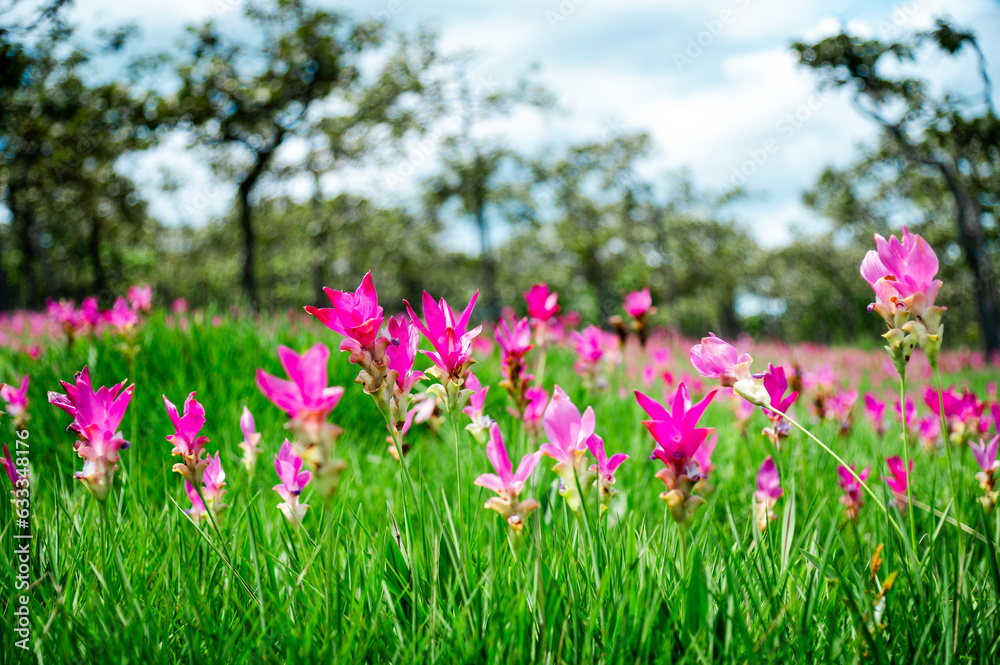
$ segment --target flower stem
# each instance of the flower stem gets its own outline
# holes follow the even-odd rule
[[[460,452],[460,439],[458,414],[453,411],[451,417],[454,434],[455,465],[457,476],[458,490],[458,500],[457,505],[458,523],[464,526],[463,517],[464,510],[463,501],[462,476],[462,472]]]
[[[911,491],[912,478],[909,455],[908,432],[908,426],[906,418],[905,383],[905,374],[900,372],[900,409],[903,428],[903,436],[904,468],[907,475],[907,504],[912,548],[915,555],[917,551],[917,544],[914,513],[912,509],[912,489]]]
[[[814,441],[818,445],[836,461],[842,466],[846,468],[860,485],[869,495],[883,513],[888,514],[885,504],[877,497],[873,491],[847,463],[829,447],[808,430],[795,420],[786,414],[778,410],[773,405],[766,407],[771,411],[775,412],[784,417],[793,425]],[[895,520],[888,520],[895,528],[899,536],[905,539],[905,535]]]
[[[941,432],[944,442],[946,453],[949,480],[952,490],[952,503],[954,507],[956,523],[961,525],[960,496],[960,491],[955,479],[952,460],[951,443],[948,431],[944,408],[943,395],[943,385],[938,366],[935,361],[933,367],[938,394],[938,404],[941,421]],[[964,540],[962,529],[958,528],[958,544],[957,571],[953,615],[953,651],[957,650],[959,625],[960,607],[964,573]]]

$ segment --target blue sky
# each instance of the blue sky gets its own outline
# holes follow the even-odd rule
[[[733,180],[740,168],[752,173],[745,184],[755,197],[729,211],[765,245],[782,244],[799,231],[822,229],[822,223],[801,206],[801,196],[826,164],[848,165],[859,143],[871,143],[877,135],[872,124],[856,112],[844,94],[817,96],[813,76],[798,69],[787,45],[796,38],[815,39],[832,33],[842,26],[884,40],[930,26],[934,17],[946,15],[977,31],[990,63],[991,78],[1000,82],[1000,3],[987,0],[912,0],[908,2],[793,2],[789,0],[729,0],[694,3],[677,0],[511,0],[480,2],[441,0],[376,0],[324,3],[360,16],[380,15],[402,30],[436,25],[444,51],[475,49],[482,58],[477,73],[501,84],[511,84],[534,64],[541,66],[537,78],[556,94],[568,113],[544,119],[519,115],[500,128],[516,147],[532,153],[546,146],[589,140],[611,133],[644,129],[652,133],[660,149],[645,167],[649,177],[680,168],[689,168],[697,187],[713,190]],[[213,180],[199,157],[185,150],[183,138],[179,137],[127,166],[141,177],[154,214],[167,222],[198,224],[229,209],[231,189]],[[77,0],[74,11],[85,27],[135,20],[142,28],[144,47],[168,48],[180,38],[184,25],[210,20],[235,23],[242,3],[232,0]],[[411,186],[387,192],[384,174],[371,171],[332,175],[324,185],[329,192],[349,188],[371,194],[385,204],[397,204],[414,191],[416,180],[433,168],[433,159],[422,161]],[[942,86],[968,93],[976,91],[975,64],[968,56],[956,62],[941,60],[929,62],[921,72]],[[164,178],[180,182],[180,191],[167,196],[159,190]],[[291,192],[305,195],[305,185],[290,183]]]

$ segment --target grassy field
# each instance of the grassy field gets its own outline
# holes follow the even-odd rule
[[[719,431],[709,496],[688,531],[677,526],[666,509],[650,438],[631,388],[663,398],[663,381],[648,385],[621,366],[608,369],[608,387],[588,390],[574,371],[575,352],[559,347],[547,353],[543,383],[561,386],[581,409],[590,404],[609,453],[626,452],[610,511],[600,514],[592,494],[585,521],[574,516],[558,493],[551,459],[543,458],[524,493],[542,505],[529,518],[522,548],[512,549],[503,520],[482,505],[492,493],[471,484],[478,474],[493,471],[481,444],[460,428],[460,468],[456,468],[452,423],[445,414],[438,430],[416,425],[408,435],[412,494],[386,444],[387,429],[371,398],[353,383],[358,369],[336,350],[340,339],[311,317],[212,320],[193,317],[183,330],[158,313],[140,330],[141,351],[132,371],[111,335],[46,347],[40,358],[0,351],[0,381],[30,373],[30,588],[18,591],[14,549],[23,542],[10,505],[0,502],[5,573],[0,576],[0,662],[182,663],[609,663],[795,662],[808,663],[1000,663],[1000,580],[996,548],[1000,520],[979,508],[975,464],[968,450],[953,451],[959,514],[968,531],[959,535],[945,454],[913,446],[912,496],[929,509],[913,509],[917,548],[911,548],[908,522],[892,507],[884,514],[870,498],[851,521],[839,499],[837,463],[797,430],[779,453],[760,431],[768,422],[758,411],[742,432],[726,399],[718,396],[702,420]],[[275,351],[277,343],[302,351],[318,341],[331,346],[330,383],[347,388],[331,419],[344,429],[336,454],[348,464],[339,490],[326,509],[319,497],[303,494],[311,507],[297,530],[278,512],[273,460],[285,435],[285,417],[254,385],[257,367],[282,375]],[[72,474],[80,468],[67,415],[47,403],[46,394],[88,364],[96,387],[131,378],[137,387],[121,428],[132,444],[123,457],[106,513]],[[191,506],[164,437],[173,432],[161,395],[179,405],[192,390],[207,410],[208,451],[221,451],[229,506],[215,530],[207,520],[196,525],[183,511]],[[870,484],[883,502],[892,498],[883,481],[886,456],[902,454],[901,429],[893,417],[884,436],[878,436],[857,407],[851,432],[841,437],[837,422],[815,421],[809,428],[846,460],[874,468]],[[754,352],[756,368],[774,362],[828,363],[861,388],[893,386],[894,375],[880,376],[884,352],[764,347]],[[498,421],[514,462],[539,445],[507,411],[497,350],[474,367],[489,392],[485,411]],[[757,471],[767,454],[776,456],[785,493],[774,508],[778,518],[761,533],[752,506]],[[241,464],[239,417],[246,404],[255,416],[263,450],[252,479]],[[944,382],[966,382],[983,396],[991,370],[965,370],[952,358]],[[22,594],[30,598],[28,651],[18,649],[14,611]],[[684,342],[673,344],[674,375],[690,371]],[[909,390],[921,408],[926,375],[913,370]],[[800,421],[809,422],[806,394],[796,407]],[[5,441],[14,448],[10,419],[3,418]],[[403,524],[409,515],[410,545]]]

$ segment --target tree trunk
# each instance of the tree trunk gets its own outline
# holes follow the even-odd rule
[[[488,223],[485,216],[485,188],[476,186],[475,213],[477,225],[480,232],[481,254],[481,259],[483,278],[483,287],[485,291],[486,315],[487,320],[495,320],[499,315],[499,306],[496,285],[496,269],[490,244]]]
[[[259,310],[254,266],[255,236],[252,221],[252,212],[249,200],[249,196],[252,185],[244,181],[239,188],[240,223],[242,232],[243,244],[242,284],[251,312]]]
[[[40,305],[37,269],[37,254],[33,234],[34,219],[33,212],[22,203],[20,194],[26,183],[27,177],[23,172],[16,182],[12,182],[8,188],[8,202],[12,217],[12,228],[16,233],[20,247],[21,255],[21,260],[19,264],[19,271],[24,282],[23,288],[26,292],[21,301],[30,309],[37,309]]]
[[[988,358],[993,359],[1000,351],[1000,326],[998,322],[995,278],[990,260],[984,253],[984,236],[981,220],[981,209],[978,203],[961,181],[959,175],[950,168],[944,167],[942,171],[955,199],[955,213],[960,241],[964,250],[968,266],[973,274],[975,291],[984,341],[984,349]]]
[[[322,208],[319,172],[313,172],[315,188],[311,204],[314,222],[321,224],[321,228],[315,237],[314,247],[316,251],[316,257],[312,269],[314,284],[314,306],[323,307],[328,305],[328,300],[325,295],[324,287],[326,286],[326,266],[329,260],[327,249],[329,234],[329,225],[327,217]]]
[[[94,276],[93,288],[99,299],[103,301],[104,297],[107,292],[107,283],[105,271],[101,261],[100,252],[100,223],[97,215],[93,213],[90,231],[89,244],[89,248]]]

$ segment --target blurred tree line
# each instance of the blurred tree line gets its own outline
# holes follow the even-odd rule
[[[529,77],[508,89],[477,76],[467,54],[441,55],[433,34],[393,34],[388,25],[314,7],[305,0],[277,0],[247,7],[240,39],[211,23],[192,27],[177,52],[130,57],[114,82],[93,83],[92,59],[124,57],[135,36],[129,28],[103,33],[85,45],[65,19],[65,1],[7,0],[20,8],[0,29],[0,196],[0,309],[41,306],[46,297],[98,295],[107,303],[131,283],[151,282],[160,298],[187,297],[194,305],[237,303],[254,308],[281,309],[322,301],[322,286],[351,287],[371,268],[385,303],[415,297],[422,289],[461,301],[474,287],[483,290],[481,314],[495,316],[504,303],[523,309],[522,292],[541,280],[559,292],[562,306],[598,323],[619,312],[623,293],[648,285],[658,308],[656,319],[694,336],[708,331],[833,342],[877,339],[882,323],[864,311],[872,296],[857,268],[874,232],[891,233],[902,220],[940,249],[950,343],[991,344],[990,307],[995,311],[997,154],[996,123],[988,91],[978,103],[953,97],[932,98],[925,83],[913,78],[880,79],[880,59],[914,60],[919,45],[930,42],[948,56],[979,47],[973,36],[942,22],[935,31],[884,44],[842,34],[815,44],[795,44],[803,66],[817,70],[819,85],[853,86],[859,106],[886,130],[848,169],[825,171],[804,202],[832,222],[826,234],[801,235],[788,246],[765,250],[730,216],[744,192],[710,194],[696,189],[685,172],[649,177],[642,166],[656,149],[648,133],[609,132],[592,141],[522,155],[493,129],[497,119],[519,113],[546,114],[558,109],[556,100]],[[234,191],[231,212],[200,227],[168,226],[151,217],[121,159],[179,134]],[[324,192],[323,178],[358,166],[385,172],[387,195],[378,202],[357,194]],[[409,149],[430,144],[436,164],[416,195],[398,195]],[[292,199],[283,182],[311,182],[312,196]],[[903,102],[904,115],[888,117]]]

